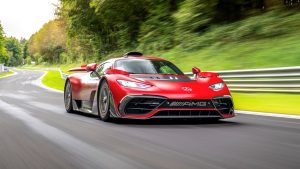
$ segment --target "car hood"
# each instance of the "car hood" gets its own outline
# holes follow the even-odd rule
[[[150,84],[166,92],[174,93],[178,94],[197,93],[207,91],[209,85],[223,81],[219,78],[198,78],[197,80],[193,80],[189,77],[184,75],[132,75],[131,77],[145,82]]]
[[[155,74],[151,74],[147,75],[149,74],[141,75],[133,74],[129,76],[132,78],[133,78],[144,81],[157,81],[162,82],[160,81],[177,82],[188,82],[192,81],[188,76],[182,75],[165,75]]]

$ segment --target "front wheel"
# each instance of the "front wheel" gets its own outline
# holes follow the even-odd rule
[[[104,83],[101,83],[100,89],[98,93],[98,97],[97,102],[98,112],[99,118],[103,121],[109,121],[110,117],[110,98],[111,96],[109,87],[106,81],[102,82]]]
[[[68,113],[73,113],[74,111],[72,103],[72,92],[71,85],[69,80],[67,80],[65,84],[64,93],[64,100],[65,108]]]

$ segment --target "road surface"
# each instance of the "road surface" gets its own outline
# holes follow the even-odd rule
[[[232,119],[224,120],[216,124],[198,121],[118,121],[114,123],[106,123],[93,116],[84,114],[67,114],[64,109],[63,102],[63,94],[48,91],[36,85],[37,80],[44,73],[36,71],[17,71],[18,75],[0,79],[0,169],[63,169],[67,168],[78,169],[187,169],[300,169],[300,120],[246,115],[239,115]]]

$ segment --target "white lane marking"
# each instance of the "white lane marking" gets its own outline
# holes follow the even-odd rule
[[[257,112],[247,111],[239,110],[234,111],[238,114],[256,115],[260,116],[275,117],[283,118],[294,119],[300,119],[300,116],[296,115],[279,114],[271,113]]]
[[[42,83],[42,79],[46,76],[47,72],[43,72],[45,73],[38,79],[34,81],[33,80],[33,84],[49,91],[58,93],[62,93],[64,92],[56,89],[54,89],[46,86]]]
[[[37,118],[34,117],[24,110],[18,107],[13,107],[9,104],[0,100],[1,109],[4,110],[4,113],[11,115],[17,119],[21,120],[23,122],[37,133],[43,136],[56,144],[60,146],[64,149],[77,156],[87,162],[85,168],[104,168],[110,169],[119,168],[126,169],[139,168],[143,167],[136,162],[118,154],[99,149],[84,142],[78,139],[73,136],[58,129],[45,123]]]

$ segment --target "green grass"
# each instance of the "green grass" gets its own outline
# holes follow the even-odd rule
[[[61,69],[63,73],[68,74],[69,74],[71,73],[67,71],[70,69],[75,67],[79,67],[84,63],[80,64],[82,63],[71,63],[69,64],[48,64],[40,65],[42,64],[34,65],[25,65],[21,67],[18,67],[18,69],[23,70],[21,69],[30,70],[36,70],[46,68],[59,68]]]
[[[61,78],[59,71],[55,71],[52,70],[48,71],[47,72],[47,73],[42,80],[42,82],[45,86],[55,89],[62,91],[64,90],[64,88],[65,80]]]
[[[1,73],[0,76],[0,78],[5,77],[14,73],[15,72],[9,71],[5,73]]]
[[[167,52],[161,55],[164,58],[173,62],[184,71],[191,71],[192,66],[196,66],[204,70],[230,70],[239,69],[262,68],[276,67],[291,66],[300,66],[300,50],[299,46],[300,42],[300,33],[289,37],[279,37],[272,39],[268,39],[235,43],[230,43],[219,46],[216,44],[209,47],[194,51],[185,51],[178,48]]]
[[[251,93],[253,94],[245,93],[232,93],[235,105],[235,109],[241,110],[245,110],[263,112],[279,113],[284,114],[300,115],[300,107],[299,103],[300,99],[300,95],[295,94],[291,94],[259,93]]]
[[[300,12],[283,10],[277,9],[247,18],[243,20],[231,23],[220,25],[211,26],[204,34],[181,34],[180,44],[174,48],[167,51],[156,52],[154,49],[154,54],[170,60],[180,67],[184,71],[191,71],[192,66],[197,66],[204,70],[227,70],[238,69],[261,68],[291,66],[300,66],[300,50],[299,46],[300,42]]]

